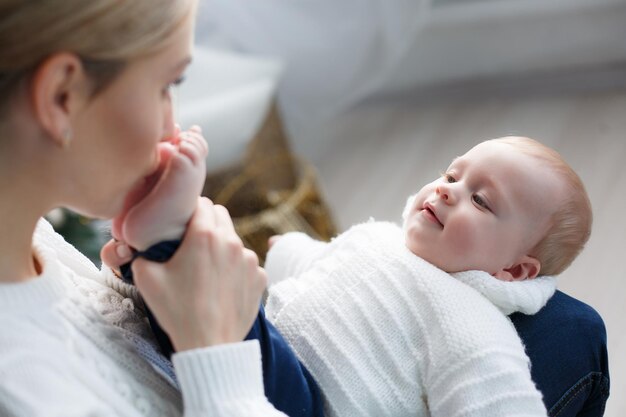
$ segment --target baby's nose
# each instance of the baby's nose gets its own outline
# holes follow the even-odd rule
[[[442,200],[443,200],[447,203],[452,203],[453,201],[452,196],[453,198],[452,193],[449,187],[447,186],[442,185],[438,187],[437,186],[436,192]]]

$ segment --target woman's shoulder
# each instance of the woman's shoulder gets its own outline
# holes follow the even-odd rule
[[[89,316],[81,317],[63,311],[57,307],[51,311],[44,310],[8,315],[0,315],[0,326],[3,330],[0,339],[0,374],[12,384],[0,384],[0,402],[6,407],[14,407],[16,415],[46,415],[53,409],[58,411],[54,415],[67,415],[70,409],[80,409],[79,415],[121,415],[119,408],[124,408],[134,415],[139,415],[133,407],[140,401],[159,415],[179,415],[179,393],[160,376],[148,362],[143,362],[135,352],[127,347],[125,342],[112,333],[98,335],[98,323],[87,323]],[[74,403],[68,405],[67,398],[73,398]],[[125,403],[130,398],[134,403]]]
[[[43,262],[43,271],[42,275],[23,287],[26,292],[28,287],[47,286],[56,288],[56,297],[48,302],[62,313],[72,313],[79,317],[91,317],[91,324],[89,328],[95,331],[94,324],[101,323],[102,327],[95,334],[122,334],[125,338],[135,340],[152,339],[147,325],[144,307],[135,287],[125,283],[114,275],[111,270],[105,267],[100,271],[76,249],[55,232],[47,221],[41,220],[38,225],[35,235],[34,246],[36,252]],[[28,297],[44,297],[53,291],[37,290],[28,291]],[[35,303],[29,302],[30,308],[41,310]],[[13,306],[12,311],[26,307]],[[0,298],[2,293],[0,288]]]
[[[99,271],[92,261],[83,254],[75,247],[64,239],[65,238],[54,230],[52,226],[44,217],[38,220],[33,239],[34,245],[46,248],[53,253],[55,258],[61,263],[80,274],[93,278],[99,276]]]
[[[61,360],[64,355],[59,353],[67,349],[65,341],[68,337],[68,329],[53,308],[43,308],[38,310],[9,312],[3,311],[0,315],[0,328],[2,328],[2,337],[0,337],[0,370],[5,370],[19,363],[25,364],[42,359],[46,360],[50,359]]]
[[[68,278],[71,286],[80,290],[83,294],[98,293],[107,293],[115,298],[128,298],[135,304],[142,305],[140,298],[135,287],[124,282],[116,276],[110,269],[103,265],[99,270],[89,259],[54,230],[48,221],[42,218],[38,223],[35,231],[34,240],[35,247],[48,254],[49,263],[59,265],[60,273],[57,273]]]

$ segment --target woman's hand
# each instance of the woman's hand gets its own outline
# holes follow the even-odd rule
[[[236,233],[227,210],[205,198],[200,198],[181,245],[173,257],[167,263],[155,263],[139,258],[132,263],[135,284],[160,324],[169,336],[176,350],[180,351],[226,343],[241,341],[249,331],[258,313],[261,296],[267,280],[264,270],[259,267],[256,254],[245,248]]]

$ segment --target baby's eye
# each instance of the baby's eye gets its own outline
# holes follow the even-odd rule
[[[445,181],[449,183],[455,183],[456,181],[456,180],[451,174],[447,173],[442,173],[442,175]]]
[[[484,208],[489,210],[489,208],[487,204],[483,198],[476,194],[475,193],[472,197],[472,200],[478,205]]]

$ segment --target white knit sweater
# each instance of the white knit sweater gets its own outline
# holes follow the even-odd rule
[[[173,356],[174,367],[158,353],[135,288],[125,284],[106,269],[100,271],[86,258],[54,232],[48,222],[40,220],[34,238],[34,248],[43,267],[42,275],[24,283],[0,284],[0,416],[92,416],[256,416],[283,416],[268,403],[263,393],[260,350],[257,341],[239,343],[178,353]],[[178,382],[172,377],[174,368]]]
[[[493,416],[543,416],[547,414],[538,391],[531,380],[529,362],[517,333],[505,314],[520,310],[531,315],[539,310],[555,291],[555,278],[544,277],[522,282],[502,282],[483,272],[473,271],[449,275],[406,250],[401,229],[393,224],[369,222],[352,228],[329,243],[315,241],[300,233],[287,234],[275,244],[267,256],[266,267],[271,281],[282,281],[270,287],[266,310],[267,316],[282,333],[319,384],[328,417],[341,416],[375,417],[394,416],[486,417]]]

